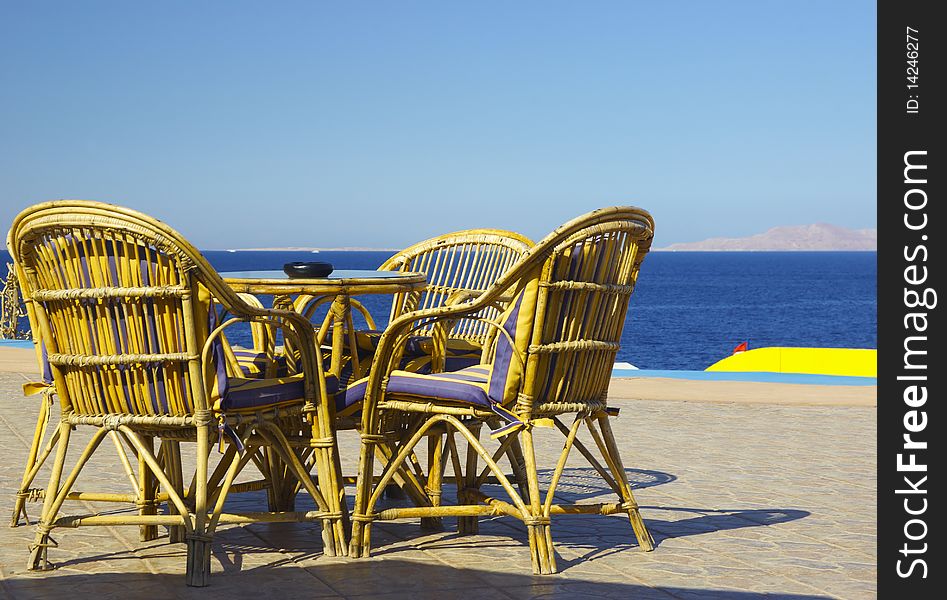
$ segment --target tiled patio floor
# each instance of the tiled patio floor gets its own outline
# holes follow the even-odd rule
[[[480,535],[458,537],[452,519],[445,519],[445,532],[430,533],[411,521],[375,524],[371,559],[324,558],[317,526],[297,523],[222,527],[215,540],[211,587],[195,590],[184,586],[184,546],[161,540],[140,544],[136,526],[53,531],[59,546],[48,553],[58,569],[38,575],[24,570],[33,527],[5,527],[32,433],[38,399],[24,399],[19,388],[27,376],[0,372],[0,510],[0,598],[264,598],[478,598],[750,598],[760,596],[866,598],[875,597],[875,407],[708,404],[667,400],[611,400],[624,410],[613,424],[646,521],[659,544],[653,553],[639,552],[626,517],[564,517],[553,521],[560,574],[532,577],[524,527],[507,517],[481,521]],[[608,498],[605,487],[577,454],[571,461],[558,495],[575,500]],[[103,446],[77,488],[122,490],[128,485],[114,452]],[[556,431],[537,430],[550,469],[563,441]],[[358,439],[345,434],[342,444],[346,472],[353,472]],[[232,502],[266,507],[262,494],[244,494]],[[92,506],[66,505],[71,513],[91,512]],[[32,516],[39,514],[39,504],[28,505]]]

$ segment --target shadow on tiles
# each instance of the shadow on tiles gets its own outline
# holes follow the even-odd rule
[[[420,600],[431,597],[440,600],[547,598],[585,598],[646,599],[715,598],[746,600],[763,597],[761,593],[699,587],[699,581],[691,588],[674,587],[654,588],[645,585],[574,578],[562,575],[542,576],[490,571],[487,565],[471,564],[463,568],[455,568],[441,563],[394,559],[334,559],[330,561],[315,561],[305,567],[294,565],[292,561],[253,566],[240,566],[235,562],[215,567],[209,586],[205,588],[187,588],[182,573],[119,572],[120,564],[114,565],[115,571],[107,570],[111,562],[128,564],[114,557],[99,556],[101,572],[81,573],[64,565],[59,569],[40,575],[7,574],[0,582],[0,594],[15,599],[70,598],[148,598],[253,599],[292,597],[305,598],[366,598]],[[777,592],[769,591],[766,597],[804,600],[819,597]]]

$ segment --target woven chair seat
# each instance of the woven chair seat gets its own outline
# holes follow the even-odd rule
[[[270,357],[265,351],[261,351],[249,349],[234,348],[233,353],[237,360],[237,363],[245,378],[252,379],[259,379],[265,377],[267,367],[270,363],[274,363],[274,367],[273,372],[276,377],[284,377],[288,375],[288,364],[285,355],[278,354]]]
[[[433,374],[421,374],[397,369],[391,373],[387,388],[387,393],[406,395],[435,402],[440,401],[470,404],[488,407],[492,404],[488,396],[488,385],[491,372],[491,365],[477,365],[457,371]],[[338,393],[335,398],[337,412],[348,411],[363,400],[368,380],[368,376],[357,381]]]
[[[434,354],[434,343],[432,337],[420,335],[408,337],[398,369],[418,373],[430,373]],[[482,348],[479,344],[468,340],[453,338],[449,338],[446,343],[446,353],[443,370],[447,373],[480,364],[481,360]],[[356,330],[356,343],[359,355],[359,361],[362,373],[367,373],[371,367],[383,330]],[[346,355],[343,360],[340,378],[342,382],[353,381],[353,367],[351,357]]]
[[[275,378],[253,378],[231,377],[227,378],[227,389],[223,396],[216,394],[212,396],[215,410],[230,413],[238,413],[242,411],[255,411],[287,406],[305,402],[303,373]],[[325,379],[328,394],[335,394],[338,389],[338,379],[328,374]]]
[[[466,357],[480,359],[482,348],[480,344],[465,339],[449,338],[446,341],[446,352],[448,356],[457,357]],[[409,336],[405,343],[403,356],[407,358],[414,358],[432,355],[435,348],[432,336]],[[377,349],[383,330],[357,330],[356,335],[356,343],[360,352],[374,353]]]

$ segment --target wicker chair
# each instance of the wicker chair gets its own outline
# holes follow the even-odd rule
[[[37,422],[11,515],[10,527],[18,527],[21,521],[29,526],[30,522],[27,501],[41,501],[46,493],[42,487],[32,487],[36,477],[58,443],[58,433],[52,418],[55,388],[45,349],[37,332],[32,332],[42,381],[24,384],[24,392],[28,395],[41,395]],[[286,357],[275,348],[275,327],[258,321],[250,323],[253,345],[251,349],[236,347],[232,348],[222,335],[221,340],[230,364],[230,372],[237,373],[246,378],[257,378],[286,376],[288,372]],[[280,486],[266,485],[271,510],[284,510],[292,506],[287,497],[290,491]],[[252,294],[237,294],[249,304],[262,309],[264,305]],[[121,459],[124,454],[124,449],[116,431],[109,432]],[[142,541],[148,541],[153,538],[154,527],[142,527]],[[11,273],[7,283],[15,285],[19,294],[14,265],[10,265]],[[176,538],[180,528],[172,529],[171,541],[183,541]],[[167,442],[168,447],[175,446],[177,442]],[[327,378],[330,387],[334,382]],[[76,492],[72,492],[69,497],[75,497]]]
[[[515,232],[492,229],[472,229],[441,235],[418,243],[398,252],[378,267],[379,271],[421,272],[425,274],[428,286],[421,292],[408,292],[397,294],[393,298],[389,322],[408,312],[454,304],[479,295],[496,281],[532,247],[532,240]],[[492,331],[482,321],[496,318],[505,307],[501,297],[494,304],[484,307],[479,314],[457,319],[450,327],[420,322],[402,351],[402,368],[417,372],[434,372],[454,370],[479,363],[483,347],[488,345]],[[374,320],[364,306],[352,298],[351,305],[361,312],[369,326],[369,330],[357,330],[355,337],[359,355],[354,362],[347,356],[342,378],[343,386],[357,380],[368,372],[382,332],[374,328]],[[309,316],[313,311],[311,305],[300,311]],[[435,339],[435,331],[447,334]]]
[[[477,532],[477,515],[511,515],[527,524],[534,573],[543,574],[557,572],[550,527],[550,516],[570,513],[627,514],[641,549],[654,548],[629,484],[608,419],[616,412],[607,405],[606,394],[632,289],[653,237],[653,220],[647,212],[630,206],[596,210],[561,226],[539,243],[490,288],[468,302],[405,314],[394,320],[382,336],[372,371],[365,384],[337,397],[337,403],[362,402],[362,441],[350,556],[360,557],[369,555],[371,523],[377,520],[457,515],[460,533]],[[482,364],[455,372],[424,375],[397,369],[399,352],[417,323],[447,323],[476,315],[505,294],[515,298],[498,320],[482,322],[499,332]],[[450,461],[458,490],[458,506],[420,506],[374,511],[385,487],[413,454],[416,444],[436,430],[442,432],[441,469]],[[552,500],[571,449],[575,448],[584,456],[618,496],[618,502],[590,505],[556,505]],[[553,425],[567,438],[545,494],[540,492],[533,438],[537,425]],[[392,446],[394,455],[379,478],[372,478],[376,445]],[[489,452],[478,438],[483,423],[501,440],[497,450]],[[487,480],[502,485],[510,501],[488,497],[479,489]],[[590,433],[605,465],[576,436],[583,425]],[[458,453],[455,434],[462,436],[469,446],[465,461]],[[427,488],[438,486],[443,474],[435,469],[430,472]],[[504,456],[510,459],[513,476],[506,475],[497,463]],[[559,417],[574,414],[572,424],[565,424]],[[482,472],[478,470],[478,459],[487,463]]]
[[[54,527],[139,525],[144,537],[153,539],[160,524],[182,532],[187,545],[187,584],[205,586],[210,572],[210,546],[217,524],[292,520],[321,521],[327,555],[346,554],[345,516],[338,458],[322,366],[310,323],[296,313],[263,309],[246,303],[225,284],[194,247],[166,225],[133,210],[90,201],[59,201],[32,206],[16,217],[6,243],[16,263],[33,330],[45,344],[55,392],[61,403],[61,417],[55,432],[55,455],[28,568],[46,569],[48,547],[56,545],[49,534]],[[250,462],[260,467],[263,453],[281,462],[281,470],[313,497],[318,511],[234,514],[222,512],[229,492],[239,489],[232,482]],[[246,378],[227,360],[223,331],[240,320],[281,328],[294,371],[281,379]],[[133,493],[73,492],[73,483],[108,435],[116,442]],[[66,499],[126,501],[138,507],[138,513],[58,517]],[[93,435],[64,480],[63,471],[74,427],[93,427]],[[195,442],[196,471],[189,487],[184,485],[180,456],[181,442]],[[214,429],[223,455],[211,473],[209,462]],[[318,480],[314,481],[304,465],[308,460],[317,466]],[[161,502],[167,502],[170,514],[157,514]],[[139,462],[136,475],[125,449]]]
[[[446,234],[417,243],[395,254],[378,268],[383,271],[420,272],[426,274],[427,288],[420,294],[400,294],[393,299],[389,322],[409,312],[454,304],[482,294],[534,245],[533,241],[515,232],[490,229],[473,229]],[[483,347],[492,330],[483,324],[483,319],[495,319],[501,311],[496,305],[483,307],[480,313],[457,319],[449,333],[451,338],[470,341]],[[414,331],[414,335],[433,335],[435,323],[423,323]]]
[[[406,292],[394,295],[389,322],[412,310],[455,304],[478,295],[487,289],[534,245],[531,240],[515,232],[493,229],[472,229],[441,235],[415,244],[395,254],[377,268],[381,271],[420,272],[426,275],[427,287],[421,292]],[[454,320],[448,324],[420,323],[401,350],[400,368],[418,372],[450,371],[480,363],[482,349],[489,344],[491,330],[477,319],[493,319],[501,313],[508,298],[498,298],[493,304],[485,306],[476,316]],[[345,356],[339,385],[343,391],[337,398],[344,398],[344,388],[354,384],[354,392],[363,389],[382,331],[375,329],[373,316],[356,299],[348,299],[353,309],[360,310],[370,329],[355,331],[357,357]],[[415,456],[411,457],[413,472],[406,469],[394,475],[398,485],[389,486],[388,493],[397,496],[399,488],[419,505],[438,504],[439,489],[424,489],[418,481],[424,477],[422,468]],[[358,428],[358,404],[339,402],[335,403],[340,417],[336,425],[341,429]],[[296,303],[298,311],[310,318],[321,299],[309,300],[304,298]],[[441,529],[440,520],[424,518],[421,523],[424,528]],[[390,450],[380,445],[377,449],[380,460],[387,461]],[[431,432],[430,446],[434,448],[437,432]],[[320,334],[325,337],[327,329],[324,322]],[[354,328],[350,320],[346,327]],[[438,455],[429,454],[433,461]]]

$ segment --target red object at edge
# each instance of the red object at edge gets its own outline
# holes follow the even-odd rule
[[[744,352],[748,350],[748,342],[744,341],[737,346],[733,349],[733,354],[738,354],[736,353]]]

